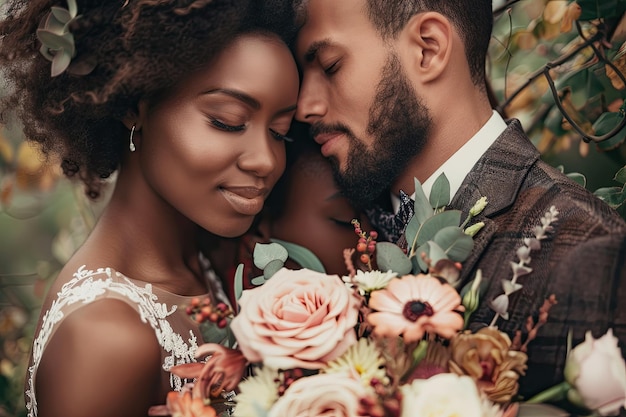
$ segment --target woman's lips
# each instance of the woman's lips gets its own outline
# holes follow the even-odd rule
[[[257,214],[263,209],[264,201],[268,191],[262,188],[243,186],[228,186],[226,187],[221,187],[222,194],[231,205],[235,211],[241,214],[249,216],[253,216]]]

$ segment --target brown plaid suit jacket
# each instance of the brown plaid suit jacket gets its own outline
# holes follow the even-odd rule
[[[524,288],[510,296],[509,320],[498,320],[497,327],[513,336],[516,330],[521,330],[526,338],[525,323],[528,316],[535,316],[543,302],[550,294],[555,294],[558,302],[550,311],[548,322],[540,329],[536,338],[529,345],[528,371],[521,381],[520,394],[526,398],[562,380],[568,331],[573,331],[574,343],[581,342],[587,329],[597,338],[611,328],[619,339],[622,350],[626,355],[626,224],[616,211],[555,169],[540,160],[540,154],[524,133],[518,120],[511,120],[507,128],[475,165],[452,200],[449,207],[462,210],[465,216],[473,204],[482,196],[487,196],[488,206],[475,221],[484,221],[486,225],[474,238],[475,246],[469,258],[463,263],[462,280],[466,282],[472,279],[479,268],[489,283],[484,300],[490,300],[503,293],[501,281],[512,278],[511,261],[517,262],[516,250],[522,245],[524,237],[533,237],[532,228],[540,224],[540,219],[553,204],[559,212],[559,219],[548,239],[542,241],[542,249],[531,252],[533,273],[518,279]],[[490,323],[494,314],[484,301],[472,317],[470,326],[475,329]]]

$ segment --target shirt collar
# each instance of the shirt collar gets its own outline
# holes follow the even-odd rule
[[[429,196],[433,185],[436,179],[444,172],[450,183],[450,188],[451,198],[456,194],[465,178],[479,159],[505,129],[507,126],[501,115],[494,110],[491,117],[479,130],[475,135],[471,138],[433,173],[422,185],[425,195]],[[398,211],[400,203],[399,197],[392,193],[391,200],[394,212]],[[414,199],[414,192],[410,197]]]

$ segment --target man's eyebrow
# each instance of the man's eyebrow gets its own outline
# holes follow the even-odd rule
[[[317,41],[312,43],[307,50],[304,55],[304,59],[306,63],[310,63],[315,60],[316,57],[320,50],[331,46],[332,44],[329,39],[322,39],[324,40]]]
[[[228,95],[238,100],[243,102],[251,107],[256,110],[260,109],[261,105],[259,101],[247,94],[236,90],[219,88],[205,91],[201,94],[214,94],[219,93]]]

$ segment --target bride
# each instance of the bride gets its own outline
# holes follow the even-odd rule
[[[181,388],[183,381],[168,372],[170,366],[193,361],[196,348],[203,342],[197,324],[181,309],[195,297],[228,303],[218,280],[208,272],[207,260],[200,256],[196,238],[200,227],[218,236],[233,237],[246,232],[284,168],[284,141],[295,110],[299,82],[296,66],[286,45],[292,33],[284,24],[290,20],[288,2],[251,2],[243,0],[67,0],[7,0],[0,25],[0,66],[10,90],[0,107],[5,117],[13,109],[28,139],[40,144],[45,153],[60,157],[65,174],[83,181],[89,196],[97,199],[105,178],[118,171],[113,195],[91,234],[58,275],[44,301],[35,336],[27,378],[26,401],[29,416],[145,416],[151,405],[164,403],[168,391]]]

